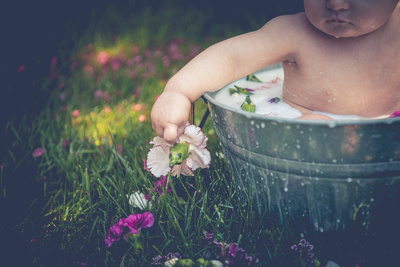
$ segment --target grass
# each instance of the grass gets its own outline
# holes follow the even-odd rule
[[[196,171],[193,177],[171,178],[172,193],[155,194],[153,205],[142,210],[129,204],[128,196],[134,192],[150,193],[158,180],[143,166],[154,135],[149,118],[152,105],[170,77],[198,52],[215,42],[240,33],[244,29],[236,25],[213,24],[209,10],[190,9],[167,4],[156,7],[131,0],[132,5],[120,9],[111,5],[103,10],[93,10],[84,30],[71,22],[56,58],[49,62],[50,76],[34,84],[39,90],[41,108],[35,113],[24,112],[7,118],[4,130],[4,148],[0,160],[1,214],[2,240],[10,240],[3,251],[22,252],[26,257],[22,259],[13,258],[14,263],[21,261],[27,266],[149,266],[155,257],[178,252],[183,258],[195,260],[202,258],[223,261],[227,258],[218,255],[218,246],[205,239],[205,232],[213,234],[213,240],[228,244],[237,243],[245,253],[259,261],[253,266],[307,266],[300,260],[296,260],[290,248],[300,240],[301,227],[288,222],[283,226],[269,214],[257,214],[252,206],[252,201],[243,202],[239,200],[226,162],[210,119],[206,121],[203,130],[209,139],[207,146],[213,156],[210,168]],[[120,219],[149,210],[154,216],[155,224],[129,239],[121,239],[107,249],[104,240],[110,227]],[[195,123],[199,124],[207,107],[201,99],[196,104]],[[322,262],[327,262],[330,254],[317,242],[314,251]],[[352,256],[337,254],[349,258],[354,267],[360,258],[358,254]],[[44,152],[39,158],[31,155],[36,148],[42,148]],[[237,259],[237,266],[244,264]]]

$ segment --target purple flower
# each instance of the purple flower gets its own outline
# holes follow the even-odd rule
[[[121,219],[111,227],[110,228],[105,239],[105,242],[108,248],[115,242],[118,241],[123,232],[124,228],[124,219]]]
[[[214,237],[214,233],[209,233],[206,231],[203,232],[204,236],[204,239],[207,240],[212,240]]]
[[[126,218],[122,218],[110,228],[105,239],[105,242],[108,248],[115,242],[119,240],[122,235],[127,236],[125,235],[130,233],[135,234],[139,234],[140,230],[144,228],[148,228],[154,226],[154,217],[152,213],[148,212],[145,212],[141,214],[132,214]]]
[[[35,149],[32,153],[33,157],[37,158],[38,157],[42,156],[44,153],[44,152],[43,148],[39,148]]]
[[[97,98],[102,98],[103,96],[103,91],[101,90],[97,90],[94,92],[94,96]]]
[[[249,256],[242,248],[241,249],[237,243],[232,243],[228,244],[215,241],[213,241],[213,244],[217,246],[218,252],[218,258],[221,259],[225,259],[225,266],[250,266],[254,263],[258,261],[253,259],[255,258]]]
[[[152,265],[164,265],[164,263],[170,260],[175,259],[180,259],[181,257],[182,256],[178,253],[168,253],[167,255],[163,256],[159,255],[154,258],[153,259]]]
[[[271,103],[277,103],[281,100],[280,99],[279,97],[276,97],[272,98],[268,101]]]
[[[298,245],[293,245],[292,244],[291,249],[294,253],[294,259],[306,266],[314,265],[316,259],[314,254],[310,252],[314,249],[313,248],[315,247],[304,239],[301,239]]]
[[[133,214],[128,217],[124,220],[125,225],[129,228],[132,233],[137,234],[139,233],[140,229],[144,228],[148,228],[154,225],[154,217],[152,213],[148,212],[144,212],[143,214]]]

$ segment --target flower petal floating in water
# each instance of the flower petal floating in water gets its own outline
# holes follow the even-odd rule
[[[176,176],[184,175],[191,176],[193,175],[193,171],[199,168],[207,168],[211,160],[210,152],[206,148],[206,144],[208,139],[206,135],[202,132],[200,128],[194,125],[187,124],[185,130],[173,147],[167,143],[164,139],[157,136],[149,143],[154,144],[154,147],[150,149],[147,159],[147,166],[150,170],[152,174],[158,177],[171,173],[171,175]]]
[[[250,96],[246,96],[246,98],[244,102],[242,103],[241,108],[242,110],[254,113],[256,112],[256,107],[255,105],[250,98]]]
[[[234,86],[239,93],[246,95],[250,95],[254,94],[252,92],[256,90],[252,89],[241,87],[234,85]]]
[[[249,74],[251,75],[247,75],[246,78],[247,81],[260,82],[262,82],[253,74]]]
[[[275,98],[271,98],[269,101],[269,103],[276,103],[280,102],[280,98],[278,97],[273,97]]]

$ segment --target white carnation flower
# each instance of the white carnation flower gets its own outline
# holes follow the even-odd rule
[[[140,210],[144,210],[147,206],[150,208],[151,208],[151,203],[149,202],[148,201],[143,193],[139,192],[134,192],[134,193],[129,196],[130,195],[126,195],[128,199],[130,205],[142,209]]]

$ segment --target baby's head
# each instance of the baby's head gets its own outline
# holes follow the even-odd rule
[[[336,37],[355,37],[373,32],[385,24],[392,14],[400,0],[304,0],[304,6],[306,15],[312,25],[321,31],[329,35]]]

